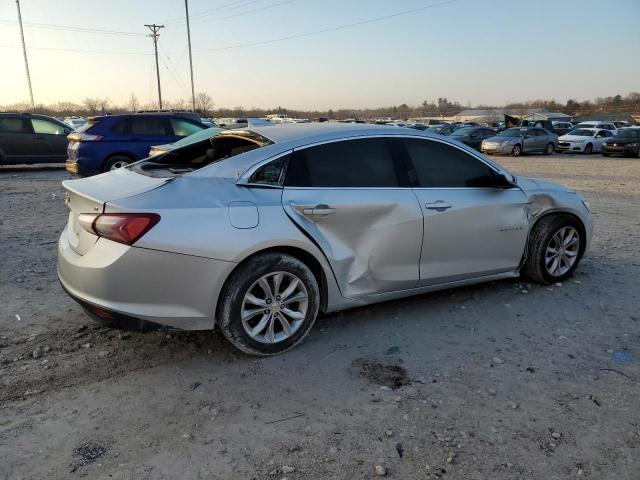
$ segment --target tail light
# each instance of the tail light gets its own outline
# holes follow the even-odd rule
[[[67,138],[69,141],[82,142],[99,141],[105,137],[98,135],[94,135],[83,133],[73,132],[68,135]]]
[[[78,222],[88,232],[115,242],[132,245],[160,221],[160,215],[153,213],[110,213],[101,215],[83,214],[79,215]]]

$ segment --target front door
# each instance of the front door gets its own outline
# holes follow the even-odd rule
[[[424,214],[424,235],[420,265],[420,286],[439,284],[514,270],[518,267],[523,255],[528,233],[527,198],[519,188],[495,188],[495,171],[479,159],[459,148],[433,139],[403,139],[410,164],[412,181],[417,185],[414,190]]]
[[[283,207],[292,220],[322,249],[332,267],[342,294],[346,297],[352,297],[415,288],[419,279],[419,264],[423,230],[423,215],[412,189],[400,187],[403,171],[398,165],[398,159],[391,154],[389,142],[383,138],[366,138],[332,142],[296,150],[289,164],[282,199]]]

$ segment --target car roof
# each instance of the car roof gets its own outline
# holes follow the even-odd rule
[[[420,135],[438,138],[440,137],[428,132],[411,129],[400,129],[395,126],[351,123],[324,122],[320,123],[302,123],[280,124],[265,126],[258,126],[244,129],[258,134],[277,144],[284,143],[290,143],[294,146],[301,145],[339,138],[345,138],[363,136],[388,135]]]

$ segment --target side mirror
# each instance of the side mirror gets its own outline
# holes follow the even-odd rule
[[[66,135],[67,135],[73,132],[74,131],[70,128],[65,128],[63,131],[65,136]]]
[[[512,188],[516,186],[515,178],[511,175],[503,172],[497,172],[494,176],[495,186],[499,188]]]

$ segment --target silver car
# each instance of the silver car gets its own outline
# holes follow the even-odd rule
[[[317,123],[283,125],[221,132],[206,145],[189,145],[99,176],[63,182],[70,216],[59,241],[58,274],[63,287],[93,317],[112,324],[145,329],[163,326],[188,330],[218,328],[239,350],[258,355],[273,355],[290,349],[307,335],[318,314],[458,286],[524,275],[545,285],[569,278],[589,247],[593,223],[585,200],[569,188],[550,182],[514,176],[498,164],[461,143],[428,132],[364,124]]]
[[[481,145],[481,152],[489,154],[507,154],[516,157],[523,153],[539,152],[549,155],[553,154],[557,147],[558,143],[558,135],[539,127],[513,127],[505,130],[493,137],[484,140]]]

